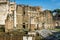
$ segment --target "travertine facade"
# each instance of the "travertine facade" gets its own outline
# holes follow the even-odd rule
[[[13,27],[16,27],[16,3],[14,2],[10,2],[7,0],[0,0],[0,26],[4,26],[5,28],[5,30],[6,32],[15,28]]]
[[[37,29],[42,29],[43,28],[48,29],[49,28],[53,29],[53,18],[50,12],[46,10],[47,11],[41,11],[41,7],[36,7],[30,6],[18,5],[17,8],[17,26],[19,29],[19,26],[21,30],[22,28],[27,29],[33,31]]]
[[[28,6],[28,5],[16,5],[16,3],[15,2],[10,2],[5,0],[5,1],[0,1],[0,17],[1,19],[0,19],[0,24],[2,26],[3,25],[5,27],[5,32],[8,32],[14,30],[14,29],[23,30],[25,29],[29,31],[41,30],[41,29],[54,29],[54,28],[56,25],[59,24],[60,27],[60,21],[58,21],[58,24],[57,22],[56,19],[53,19],[53,15],[48,10],[42,11],[41,7],[37,6],[35,8],[34,6]],[[57,24],[56,23],[57,23]]]
[[[0,26],[1,26],[5,28],[5,22],[8,12],[8,5],[9,3],[5,0],[0,0]]]
[[[6,32],[13,30],[16,26],[16,3],[15,2],[11,2],[7,0],[0,0],[0,9],[1,7],[0,12],[0,19],[1,17],[0,22],[0,26],[4,26]]]
[[[45,28],[50,29],[54,29],[53,20],[53,15],[47,10],[44,11],[44,16],[43,21],[45,21],[45,22],[44,25],[45,23]]]
[[[5,31],[7,32],[13,30],[16,26],[16,6],[15,2],[10,2],[9,5],[9,11],[8,12],[10,13],[8,13],[5,23],[6,21],[5,25],[5,29],[7,29]]]

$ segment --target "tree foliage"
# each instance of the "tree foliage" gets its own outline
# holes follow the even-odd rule
[[[53,12],[55,12],[59,14],[60,14],[60,9],[54,9]]]

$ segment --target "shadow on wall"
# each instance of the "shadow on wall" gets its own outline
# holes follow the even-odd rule
[[[60,29],[60,26],[55,26],[55,28]]]
[[[4,27],[0,27],[0,32],[5,32],[5,28]]]

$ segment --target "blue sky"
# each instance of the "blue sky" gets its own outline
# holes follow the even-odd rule
[[[60,8],[60,0],[15,0],[17,4],[22,4],[34,6],[41,6],[43,10],[44,9],[49,9],[54,10],[52,9]]]

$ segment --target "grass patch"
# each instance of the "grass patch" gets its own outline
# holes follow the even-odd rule
[[[55,28],[54,30],[56,31],[60,31],[60,28]]]

